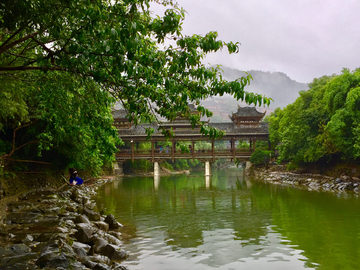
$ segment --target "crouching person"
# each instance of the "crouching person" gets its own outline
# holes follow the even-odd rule
[[[70,177],[69,181],[70,185],[82,185],[83,183],[83,179],[79,177],[78,178],[78,173],[76,169],[72,168],[69,169]]]

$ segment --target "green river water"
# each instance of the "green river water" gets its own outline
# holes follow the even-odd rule
[[[123,178],[107,184],[100,188],[96,199],[99,209],[104,209],[106,214],[112,213],[124,226],[122,232],[125,249],[130,252],[130,256],[123,264],[131,270],[221,269],[292,269],[360,269],[360,200],[356,194],[307,191],[291,187],[285,187],[245,178],[241,169],[228,169],[224,170],[213,170],[211,179],[206,179],[202,172],[162,177],[154,182],[154,178],[146,177]]]

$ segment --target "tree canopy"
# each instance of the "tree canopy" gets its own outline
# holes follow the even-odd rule
[[[22,145],[36,144],[41,153],[63,143],[69,143],[69,135],[77,130],[83,134],[83,139],[75,145],[83,145],[87,153],[100,151],[96,156],[107,155],[113,151],[109,144],[113,145],[116,140],[109,124],[111,118],[109,109],[114,100],[118,100],[128,112],[128,118],[135,123],[157,121],[155,114],[172,121],[180,114],[191,119],[193,124],[201,124],[199,117],[212,114],[206,108],[199,106],[200,115],[190,114],[188,102],[199,104],[201,99],[215,95],[231,94],[237,99],[256,105],[269,104],[270,100],[264,96],[244,91],[244,87],[250,83],[251,75],[229,82],[223,79],[220,73],[220,67],[207,67],[201,62],[206,54],[226,48],[230,54],[239,52],[239,43],[218,41],[216,31],[204,35],[183,36],[181,25],[185,17],[185,11],[172,1],[130,0],[25,0],[5,0],[0,2],[0,79],[6,83],[2,86],[0,99],[4,105],[0,109],[2,147],[0,151],[2,159],[10,157]],[[35,122],[41,124],[34,133],[34,137],[26,141],[24,137],[14,136],[19,129],[29,130]],[[166,12],[161,16],[151,13],[151,3],[167,6]],[[207,135],[218,136],[218,132],[203,126],[201,131]],[[92,142],[87,146],[85,136]],[[87,117],[92,117],[92,121],[86,122]],[[24,138],[23,142],[16,141]]]
[[[273,145],[278,145],[279,155],[279,160],[286,160],[295,163],[312,163],[312,162],[337,160],[341,159],[349,161],[358,161],[360,156],[360,85],[360,68],[353,71],[344,69],[340,75],[326,76],[313,80],[308,91],[301,91],[300,96],[296,101],[282,110],[277,108],[269,119],[270,123],[270,138]]]

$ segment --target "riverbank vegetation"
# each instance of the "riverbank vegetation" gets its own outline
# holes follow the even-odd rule
[[[226,48],[229,53],[238,53],[239,43],[218,40],[216,31],[204,35],[183,36],[181,25],[185,17],[185,11],[172,1],[133,0],[129,1],[85,0],[70,1],[64,0],[35,0],[23,1],[5,0],[0,2],[0,76],[2,83],[0,87],[0,171],[38,171],[40,165],[47,165],[59,168],[74,166],[97,173],[104,164],[112,160],[116,151],[115,145],[120,143],[115,130],[111,126],[112,120],[110,109],[114,101],[120,101],[128,113],[129,120],[136,124],[157,121],[161,130],[161,119],[173,120],[178,116],[187,117],[194,126],[199,125],[203,134],[213,138],[220,136],[222,132],[205,125],[199,119],[204,116],[211,116],[211,112],[202,106],[197,106],[199,114],[191,114],[187,102],[198,104],[201,99],[216,95],[232,94],[237,100],[256,105],[269,104],[270,100],[262,95],[246,92],[243,88],[250,83],[251,75],[232,81],[222,79],[220,67],[204,66],[201,61],[208,54]],[[152,5],[164,5],[167,9],[163,15],[157,16],[151,12]],[[172,137],[172,132],[163,128],[164,135]],[[154,131],[147,129],[148,136]]]
[[[343,162],[359,164],[360,156],[360,68],[353,71],[344,68],[340,75],[325,76],[315,79],[310,83],[308,91],[300,91],[300,97],[293,103],[283,109],[277,108],[268,119],[270,123],[270,139],[273,146],[276,146],[278,153],[278,162],[286,161],[290,161],[290,167],[296,168],[299,164],[330,163]]]

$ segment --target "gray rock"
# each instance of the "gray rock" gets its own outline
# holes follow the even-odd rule
[[[84,250],[89,251],[90,249],[90,245],[89,245],[79,242],[74,241],[72,245],[72,247],[74,250],[77,249],[83,248]]]
[[[90,240],[94,231],[91,225],[87,223],[80,223],[76,225],[77,231],[74,235],[75,238],[80,242],[84,243],[88,243],[92,242]]]
[[[69,220],[65,220],[64,223],[64,225],[70,228],[72,228],[76,227],[76,226],[73,220],[67,219]]]
[[[98,265],[97,263],[93,269],[94,270],[111,270],[111,268],[107,265],[102,263],[98,263]]]
[[[125,259],[129,256],[127,252],[123,250],[118,246],[110,244],[108,244],[102,249],[101,254],[106,256],[111,260],[117,261],[121,261]]]
[[[96,254],[92,256],[88,256],[89,260],[90,260],[97,263],[103,263],[109,265],[110,263],[110,259],[106,256]]]
[[[128,270],[126,267],[116,262],[113,262],[112,267],[113,270]]]
[[[36,260],[36,265],[37,265],[42,268],[46,267],[53,268],[58,268],[62,267],[64,269],[69,269],[70,261],[71,260],[75,260],[75,258],[70,256],[65,253],[61,252],[60,254],[54,253],[47,253],[39,257],[37,261]]]
[[[26,236],[22,241],[23,243],[28,244],[34,241],[34,237],[32,235],[28,234]]]
[[[79,262],[74,262],[76,263],[72,263],[70,266],[70,269],[83,270],[88,270],[89,268],[84,265],[83,264]]]
[[[122,241],[121,241],[116,237],[110,234],[106,233],[104,236],[105,239],[111,244],[117,245],[120,246],[123,244]]]
[[[70,212],[76,212],[77,210],[77,206],[73,205],[68,205],[65,209]]]
[[[115,217],[111,214],[110,214],[106,216],[105,221],[105,222],[109,224],[109,228],[112,229],[117,229],[123,227],[120,223],[116,221]]]
[[[336,178],[335,181],[337,183],[341,183],[343,180],[339,178]]]
[[[19,254],[26,253],[30,253],[31,250],[27,245],[23,244],[17,244],[7,247],[0,247],[0,257],[6,256]]]
[[[116,262],[113,262],[112,267],[113,270],[128,270],[126,267]]]
[[[69,245],[62,239],[60,239],[59,242],[60,247],[62,252],[64,252],[69,255],[73,257],[76,257],[77,254],[74,252],[73,248]]]
[[[86,200],[87,199],[86,195],[77,188],[75,186],[70,196],[70,199],[79,204],[83,204]]]
[[[122,239],[122,234],[120,232],[114,231],[110,231],[109,234],[115,237],[120,240]]]
[[[36,259],[38,256],[38,254],[36,253],[25,253],[21,254],[15,254],[13,255],[0,258],[0,269],[2,269],[1,266],[6,265],[15,265],[15,264],[27,262],[27,261]]]
[[[103,221],[96,221],[98,222],[94,222],[95,226],[98,226],[96,227],[104,231],[108,231],[109,229],[109,224]]]
[[[91,269],[93,269],[97,263],[98,262],[95,262],[91,261],[89,257],[85,258],[84,257],[83,263],[85,266]]]
[[[75,252],[78,259],[82,259],[87,257],[88,256],[87,251],[83,248],[74,248],[74,252]]]
[[[95,221],[100,221],[100,214],[91,210],[90,210],[85,207],[83,210],[83,212],[90,220]]]
[[[98,253],[102,252],[101,251],[108,243],[105,239],[101,238],[96,238],[96,240],[94,240],[94,247],[93,245],[94,252]]]
[[[90,220],[88,218],[86,215],[80,215],[76,217],[74,221],[76,223],[86,223],[91,224]]]

